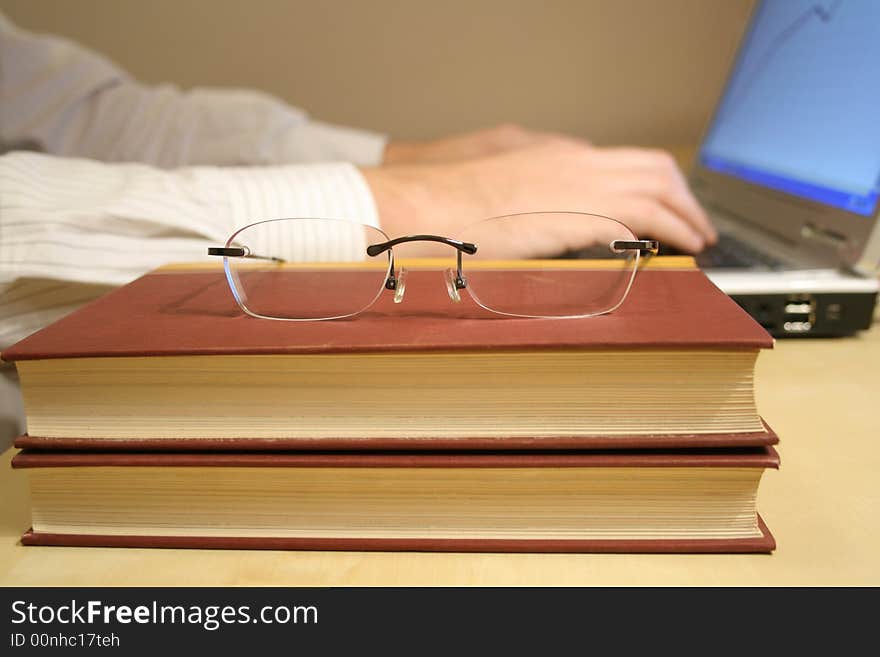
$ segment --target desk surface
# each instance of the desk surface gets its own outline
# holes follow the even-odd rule
[[[0,469],[0,585],[307,585],[312,586],[505,585],[880,585],[880,452],[877,405],[880,399],[880,323],[858,337],[833,340],[783,340],[759,358],[757,377],[758,408],[780,436],[781,470],[766,473],[759,494],[759,508],[779,545],[773,555],[597,555],[377,553],[174,550],[22,547],[17,539],[29,525],[28,495],[23,474],[8,467],[14,449],[4,453]]]

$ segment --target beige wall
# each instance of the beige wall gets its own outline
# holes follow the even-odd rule
[[[752,0],[312,0],[0,0],[0,9],[23,28],[66,35],[103,52],[142,80],[182,85],[235,85],[263,88],[327,120],[385,131],[401,138],[427,137],[511,120],[536,128],[566,131],[603,143],[684,144],[696,141],[724,78],[727,65],[747,17]]]

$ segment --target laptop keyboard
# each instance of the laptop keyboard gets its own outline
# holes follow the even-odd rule
[[[704,250],[695,257],[697,264],[703,268],[764,268],[773,270],[780,269],[783,265],[782,261],[758,250],[748,244],[729,234],[721,233],[715,245]]]
[[[696,263],[702,268],[753,269],[761,269],[778,270],[786,267],[782,261],[756,249],[747,243],[730,234],[720,232],[718,241],[714,246],[707,248],[695,256]],[[682,255],[685,253],[672,247],[665,246],[661,243],[660,255]]]

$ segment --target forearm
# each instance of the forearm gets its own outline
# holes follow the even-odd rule
[[[151,86],[139,83],[105,57],[59,37],[35,34],[16,28],[0,14],[0,151],[26,147],[62,156],[87,157],[104,161],[136,161],[164,168],[198,165],[263,165],[328,161],[348,161],[365,167],[380,164],[386,143],[384,135],[310,120],[305,113],[268,94],[242,89],[196,89],[185,91],[169,85]]]
[[[151,87],[128,81],[103,90],[84,101],[80,110],[72,115],[65,137],[50,144],[59,155],[88,157],[106,161],[136,161],[164,168],[200,165],[250,165],[263,166],[293,163],[350,162],[360,166],[380,164],[386,138],[379,134],[312,121],[305,113],[269,95],[247,90],[198,88],[186,91],[167,85]]]
[[[108,164],[28,153],[14,153],[0,157],[0,291],[1,348],[102,292],[100,286],[118,286],[158,266],[174,262],[207,260],[207,247],[222,245],[235,230],[252,222],[289,217],[326,217],[373,225],[379,223],[371,191],[356,168],[347,164],[302,165],[234,168],[196,167],[167,171],[136,164]],[[363,253],[348,253],[328,233],[322,253],[342,259],[363,258]],[[34,285],[33,281],[52,281],[55,285]]]

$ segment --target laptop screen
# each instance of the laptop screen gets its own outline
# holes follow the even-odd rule
[[[726,88],[700,150],[700,163],[710,170],[864,216],[874,215],[880,193],[880,0],[766,0],[756,9]]]

